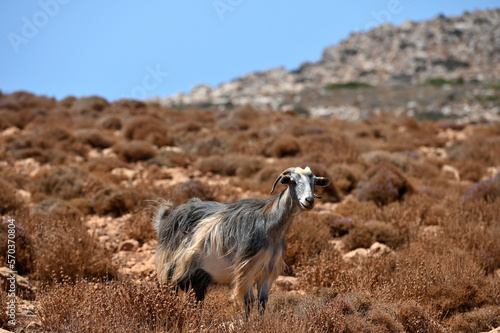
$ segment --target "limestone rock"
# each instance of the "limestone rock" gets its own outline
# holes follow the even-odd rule
[[[118,251],[135,252],[137,251],[139,247],[139,243],[138,241],[133,239],[128,239],[130,240],[126,240],[120,243],[118,247]]]
[[[285,291],[289,291],[296,290],[298,287],[298,280],[296,277],[288,276],[279,276],[274,283],[273,287],[274,287],[278,290]]]

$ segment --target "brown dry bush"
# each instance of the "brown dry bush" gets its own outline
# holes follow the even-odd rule
[[[373,221],[375,220],[364,223],[364,226],[372,231],[374,235],[377,242],[382,243],[388,246],[392,249],[396,249],[405,242],[405,239],[398,228],[393,224],[380,221]]]
[[[346,332],[347,323],[346,312],[349,312],[349,305],[347,301],[340,297],[339,297],[326,304],[321,308],[314,313],[311,319],[311,331],[318,332],[330,332],[341,333]]]
[[[217,133],[206,137],[198,139],[193,144],[188,146],[186,150],[198,157],[205,157],[213,155],[222,155],[225,153],[228,146],[229,138],[223,133]]]
[[[496,306],[487,306],[468,312],[459,314],[450,319],[447,323],[449,327],[452,332],[460,332],[469,333],[482,332],[486,332],[496,327],[500,327],[500,306],[498,305]]]
[[[32,243],[31,235],[27,233],[24,227],[17,222],[13,222],[14,228],[9,227],[10,223],[5,221],[0,224],[0,262],[7,264],[8,260],[7,259],[13,258],[8,256],[9,252],[8,241],[11,238],[8,238],[9,233],[9,229],[14,230],[15,239],[13,239],[15,247],[14,257],[15,259],[15,270],[17,273],[22,275],[30,273],[33,271],[33,267],[34,251]]]
[[[344,164],[335,164],[328,168],[328,174],[331,180],[335,185],[335,186],[341,193],[345,194],[349,193],[356,188],[358,183],[363,177],[362,172],[359,167],[352,165],[348,166]]]
[[[67,200],[83,196],[84,187],[89,176],[77,166],[61,166],[48,169],[44,169],[37,173],[30,186],[31,193],[35,202],[43,200],[52,197]]]
[[[193,157],[183,151],[168,151],[162,150],[152,158],[147,160],[147,164],[152,165],[166,167],[180,167],[185,168],[192,164]]]
[[[99,158],[95,158],[88,161],[85,166],[88,171],[92,173],[110,173],[113,169],[118,168],[124,168],[128,165],[122,161],[115,158],[109,157],[101,157]]]
[[[215,199],[213,189],[200,180],[195,179],[191,179],[182,183],[167,191],[167,193],[163,194],[163,197],[168,200],[172,200],[176,205],[185,203],[192,198],[198,198],[202,200],[206,200],[210,201]]]
[[[201,314],[199,307],[193,301],[193,297],[177,297],[175,290],[171,287],[143,281],[139,283],[128,281],[92,282],[82,280],[75,283],[63,283],[47,287],[42,292],[40,296],[38,310],[43,331],[50,332],[153,332],[167,331],[180,332],[198,330]]]
[[[341,133],[331,131],[329,134],[315,135],[311,135],[300,138],[301,151],[308,153],[303,158],[308,161],[330,165],[338,163],[351,163],[356,162],[358,155],[358,151],[347,136]]]
[[[99,123],[102,128],[108,130],[120,130],[122,127],[122,122],[120,117],[112,115],[108,115],[103,117],[99,119]]]
[[[299,265],[303,262],[305,262],[311,257],[313,257],[319,254],[323,248],[325,248],[330,237],[329,228],[328,224],[333,217],[331,214],[323,214],[312,212],[306,212],[297,216],[294,220],[286,237],[286,243],[285,262],[287,266],[287,271],[289,274],[293,273],[294,267]]]
[[[368,248],[377,240],[374,231],[370,228],[364,225],[356,225],[350,229],[347,235],[343,237],[343,241],[345,245],[347,250],[350,251],[359,248]]]
[[[497,221],[500,221],[500,212],[497,201],[489,202],[481,200],[470,202],[455,202],[447,206],[447,213],[443,218],[441,225],[444,233],[457,244],[468,251],[475,257],[477,262],[484,268],[487,273],[491,273],[500,268],[500,244],[498,240],[500,236],[500,226]]]
[[[265,165],[255,174],[253,176],[246,179],[239,179],[239,186],[243,188],[261,192],[269,195],[273,183],[278,176],[280,172],[291,166],[292,164],[284,160],[272,165]],[[283,187],[278,184],[275,191],[280,192],[283,190]]]
[[[69,110],[74,113],[88,115],[92,115],[100,113],[109,107],[109,103],[104,98],[97,96],[91,96],[87,97],[82,97],[74,100]]]
[[[2,311],[0,311],[0,328],[8,328],[8,322],[11,318],[7,315],[7,311],[5,311],[5,310],[8,305],[9,300],[12,298],[8,297],[7,291],[6,293],[3,289],[4,288],[0,288],[0,304],[2,307]]]
[[[348,292],[340,294],[333,298],[327,298],[327,302],[314,310],[311,320],[312,324],[311,331],[328,332],[395,332],[404,332],[403,324],[399,322],[396,313],[396,309],[391,305],[380,302],[365,292]]]
[[[123,136],[129,140],[135,140],[146,141],[157,146],[163,146],[172,145],[172,141],[168,135],[169,129],[162,120],[151,116],[136,116],[126,123],[123,129]]]
[[[99,149],[103,149],[111,147],[114,143],[114,138],[99,130],[91,128],[92,129],[84,129],[77,131],[76,130],[74,134],[76,139],[77,140],[93,148]]]
[[[89,233],[86,227],[79,217],[54,214],[47,216],[25,212],[20,212],[16,218],[16,222],[25,224],[26,233],[31,238],[33,250],[34,278],[43,283],[51,283],[64,278],[75,279],[79,277],[100,278],[115,277],[118,269],[112,264],[110,254],[100,245],[95,237]]]
[[[274,156],[280,158],[290,156],[294,156],[298,155],[301,151],[300,144],[298,140],[291,136],[281,136],[276,138],[271,142],[269,147],[266,151],[266,155],[270,156]]]
[[[297,267],[297,273],[296,274],[299,280],[299,284],[302,289],[308,290],[316,288],[332,288],[333,291],[338,293],[341,292],[351,291],[353,278],[350,265],[343,261],[340,253],[335,251],[330,245],[317,256],[309,260],[305,266],[305,264]]]
[[[0,215],[2,215],[12,211],[20,209],[23,205],[23,202],[17,198],[16,193],[16,188],[8,182],[1,178],[0,179]]]
[[[394,166],[385,163],[381,165],[373,167],[366,172],[367,180],[361,184],[357,191],[357,199],[360,201],[367,201],[371,200],[380,206],[386,205],[394,201],[402,200],[405,195],[413,192],[413,189],[411,185],[398,171]]]
[[[491,166],[500,165],[500,155],[496,152],[500,151],[500,139],[498,135],[489,137],[490,136],[485,136],[479,130],[466,140],[457,142],[446,149],[450,160],[454,162],[467,161],[467,160],[482,164],[484,166]]]
[[[264,163],[261,157],[250,157],[242,155],[229,154],[231,155],[219,156],[211,156],[199,159],[195,166],[199,170],[203,172],[211,172],[217,174],[228,176],[251,177],[259,171]]]
[[[121,142],[112,147],[114,151],[120,158],[126,162],[134,162],[146,160],[150,159],[156,155],[156,151],[154,146],[150,143],[146,141],[132,141],[128,142]]]
[[[463,180],[467,180],[471,181],[476,182],[480,181],[483,176],[484,176],[486,169],[482,164],[475,161],[467,160],[460,162],[458,169],[460,175],[460,179]]]
[[[438,324],[437,319],[427,310],[423,307],[417,303],[413,301],[406,301],[399,305],[397,315],[398,319],[402,324],[404,328],[405,332],[412,333],[421,333],[425,332],[432,333],[436,333],[445,332],[444,328]]]
[[[128,188],[124,189],[116,186],[109,186],[98,190],[84,200],[78,202],[77,206],[87,214],[110,215],[117,217],[147,207],[148,201],[152,199],[153,195],[143,188]]]
[[[442,317],[449,317],[459,313],[467,312],[486,305],[498,305],[499,286],[487,278],[480,264],[475,260],[471,254],[454,246],[449,240],[437,239],[426,242],[416,242],[406,250],[398,254],[405,262],[399,262],[391,278],[395,281],[392,292],[406,300],[413,300],[430,307]],[[442,241],[451,245],[447,247],[441,246]]]
[[[148,207],[148,209],[141,210],[135,213],[128,219],[126,224],[124,227],[124,231],[128,239],[134,239],[138,241],[141,245],[151,240],[156,239],[156,233],[153,227],[152,217],[154,216],[154,207]]]

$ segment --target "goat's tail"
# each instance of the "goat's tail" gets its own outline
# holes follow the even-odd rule
[[[152,220],[153,226],[158,235],[159,234],[160,228],[161,225],[163,220],[168,216],[174,207],[174,205],[172,201],[163,199],[160,199],[157,203],[157,208],[155,213],[153,216]]]
[[[160,236],[163,225],[172,211],[174,207],[173,202],[165,199],[161,199],[156,202],[157,203],[156,207],[155,212],[152,217],[152,223],[158,237],[158,243],[155,256],[157,268],[157,273],[159,280],[163,282],[167,282],[171,273],[169,272],[172,268],[169,264],[171,259],[172,253],[162,241]]]

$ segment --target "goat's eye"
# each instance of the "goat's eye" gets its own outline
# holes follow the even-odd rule
[[[291,178],[290,183],[291,185],[295,185],[296,183],[296,181],[292,179]]]

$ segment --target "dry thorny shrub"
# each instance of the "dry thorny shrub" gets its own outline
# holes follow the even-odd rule
[[[75,282],[65,282],[52,286],[45,287],[41,293],[39,299],[38,311],[43,331],[51,332],[142,332],[167,331],[188,331],[198,326],[201,318],[199,308],[193,300],[193,296],[185,297],[177,296],[175,290],[171,287],[149,282],[117,281],[108,281],[108,282],[80,280]]]
[[[73,279],[80,277],[115,277],[118,269],[112,264],[110,254],[100,245],[95,237],[89,233],[84,223],[77,217],[54,214],[47,216],[25,212],[17,212],[16,217],[16,222],[24,225],[24,230],[31,243],[32,248],[30,257],[32,261],[34,277],[40,282],[54,282],[66,277]]]

